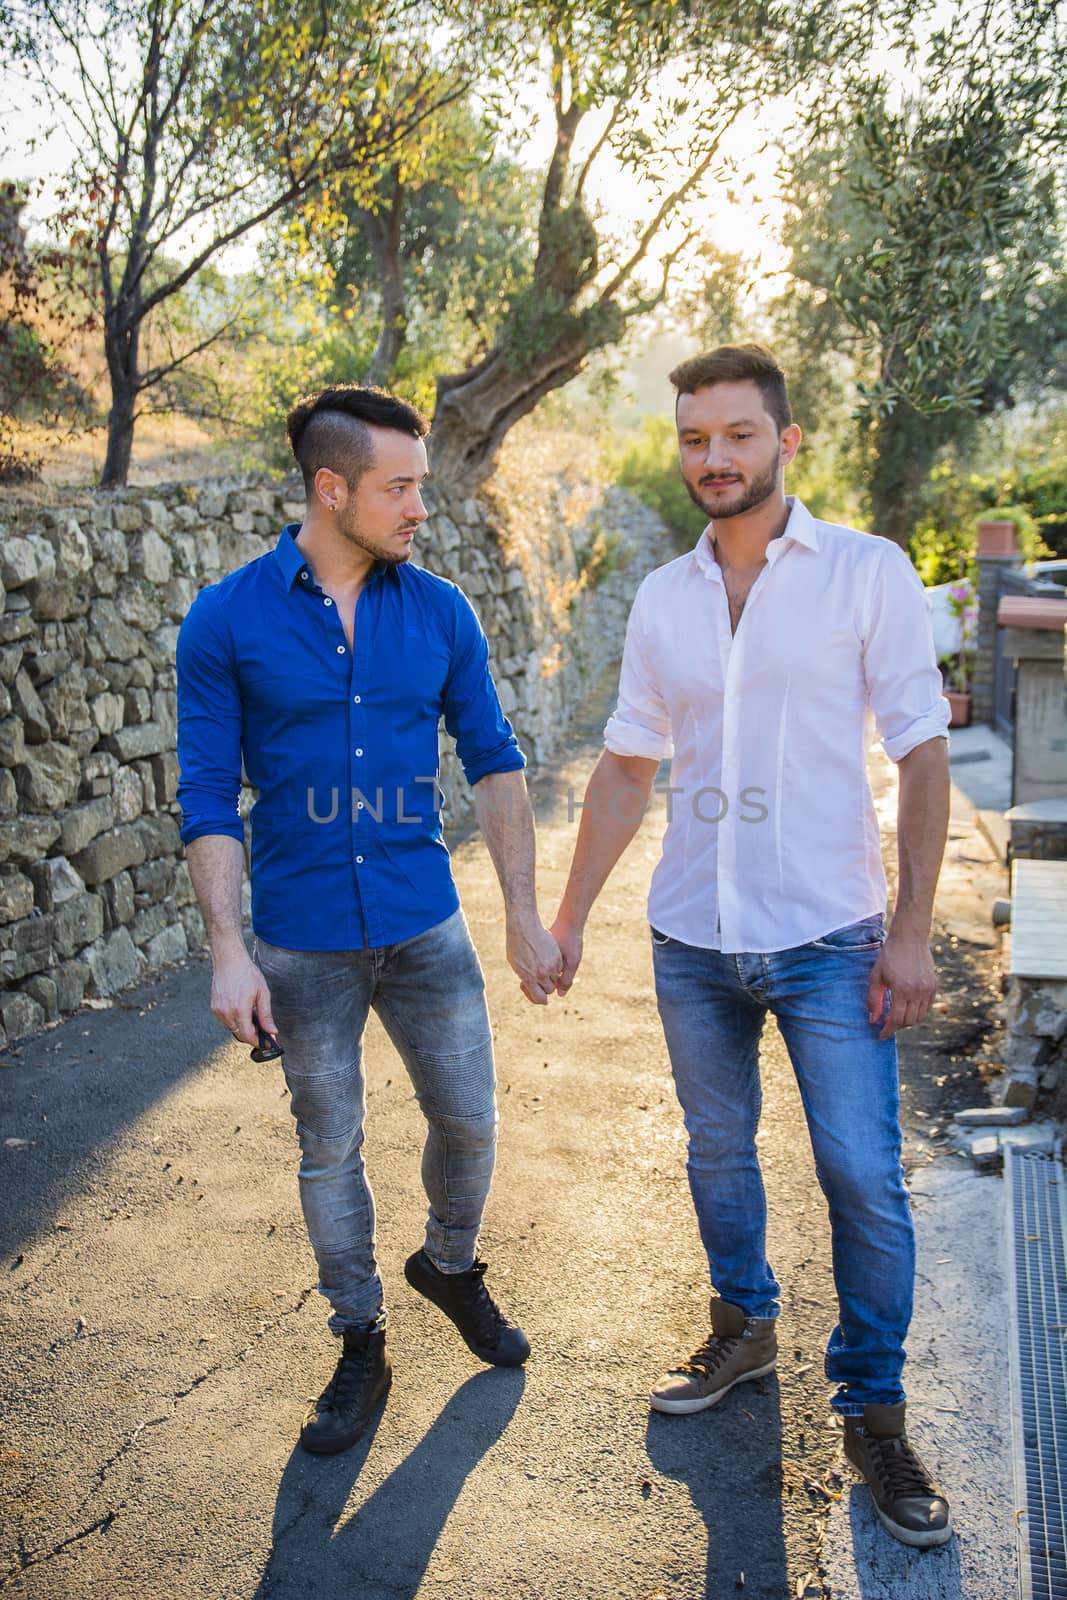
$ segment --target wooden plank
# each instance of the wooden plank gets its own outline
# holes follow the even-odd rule
[[[1067,861],[1016,859],[1012,866],[1012,930],[1010,972],[1015,976],[1035,978],[1045,977],[1067,979]]]

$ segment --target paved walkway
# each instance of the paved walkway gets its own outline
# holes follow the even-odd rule
[[[477,840],[456,851],[457,876],[488,981],[496,1031],[502,1114],[501,1158],[483,1241],[494,1290],[530,1333],[535,1353],[524,1372],[484,1370],[402,1278],[401,1262],[421,1237],[420,1118],[398,1061],[376,1023],[369,1034],[369,1165],[376,1189],[396,1382],[376,1433],[341,1458],[311,1459],[293,1447],[304,1401],[321,1387],[334,1360],[297,1205],[293,1131],[278,1067],[257,1068],[209,1017],[207,965],[196,960],[106,1010],[85,1012],[5,1058],[0,1139],[3,1269],[0,1589],[39,1600],[430,1600],[781,1600],[798,1595],[1007,1600],[1015,1592],[997,1179],[975,1178],[958,1158],[911,1151],[923,1259],[911,1381],[918,1400],[915,1433],[956,1497],[960,1541],[926,1557],[906,1553],[877,1527],[865,1490],[852,1488],[827,1409],[820,1354],[834,1317],[827,1231],[792,1078],[775,1031],[766,1036],[765,1156],[775,1264],[785,1286],[780,1371],[692,1419],[649,1415],[647,1384],[706,1329],[707,1279],[686,1188],[682,1134],[652,995],[643,898],[664,814],[655,807],[593,917],[583,978],[565,1004],[531,1011],[502,959],[499,889]],[[542,895],[554,906],[574,839],[566,786],[581,790],[596,747],[580,734],[539,796]],[[954,918],[981,922],[972,880],[956,876]]]

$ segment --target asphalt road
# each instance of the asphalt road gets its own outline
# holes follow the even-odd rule
[[[564,1003],[531,1010],[502,958],[500,890],[477,838],[457,847],[456,874],[491,992],[502,1115],[501,1155],[482,1242],[493,1291],[528,1332],[535,1352],[524,1372],[483,1369],[437,1312],[405,1286],[401,1262],[421,1239],[420,1118],[398,1058],[374,1021],[368,1034],[368,1163],[377,1198],[395,1385],[375,1433],[339,1458],[312,1459],[294,1447],[303,1407],[332,1371],[334,1354],[296,1199],[294,1135],[279,1068],[254,1066],[208,1014],[208,965],[196,959],[102,1010],[84,1012],[4,1057],[0,1127],[2,1396],[0,1590],[40,1600],[427,1600],[769,1600],[845,1593],[853,1539],[837,1540],[838,1575],[822,1562],[826,1530],[845,1506],[868,1553],[854,1591],[868,1600],[900,1595],[898,1549],[875,1525],[864,1489],[850,1490],[822,1376],[821,1353],[834,1318],[828,1232],[790,1069],[773,1026],[764,1041],[766,1099],[761,1139],[772,1217],[771,1252],[784,1292],[779,1373],[737,1391],[715,1411],[681,1419],[648,1412],[648,1383],[705,1334],[707,1277],[685,1182],[683,1138],[652,994],[644,895],[664,815],[656,806],[593,914],[581,980]],[[575,836],[567,785],[579,793],[596,751],[597,705],[550,775],[537,780],[542,900],[554,908]],[[940,1564],[945,1599],[1005,1600],[1012,1591],[1008,1542],[984,1566],[1006,1584],[971,1589],[957,1549]],[[977,1517],[1011,1526],[1001,1478],[992,1476]],[[914,1054],[923,1082],[937,1064],[937,1046]],[[918,1129],[912,1160],[951,1163],[924,1146]],[[947,1313],[967,1317],[966,1282]],[[978,891],[957,886],[964,914]],[[984,1522],[971,1545],[989,1554]],[[944,1337],[929,1359],[948,1359]]]

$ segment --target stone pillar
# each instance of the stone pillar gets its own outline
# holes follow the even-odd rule
[[[1008,521],[982,521],[977,524],[977,591],[978,615],[974,669],[972,677],[972,722],[988,724],[992,722],[994,711],[994,672],[997,636],[997,607],[999,596],[999,574],[1004,567],[1013,568],[1020,564],[1015,523]]]
[[[1067,599],[1006,595],[1000,602],[998,615],[1003,634],[1003,648],[1016,662],[1016,697],[1012,806],[1056,800],[1067,793],[1067,705],[1064,694],[1064,626],[1067,619]]]

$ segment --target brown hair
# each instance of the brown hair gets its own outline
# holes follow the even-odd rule
[[[287,435],[304,479],[306,490],[310,500],[316,472],[323,466],[339,473],[353,489],[373,461],[373,444],[369,426],[394,429],[417,439],[426,436],[430,422],[413,406],[380,387],[341,384],[304,397],[292,408],[287,420]]]
[[[776,423],[780,432],[792,424],[792,416],[784,373],[771,352],[755,342],[738,345],[725,345],[682,362],[668,375],[678,395],[694,393],[701,388],[725,382],[752,381],[759,387],[765,408]]]

